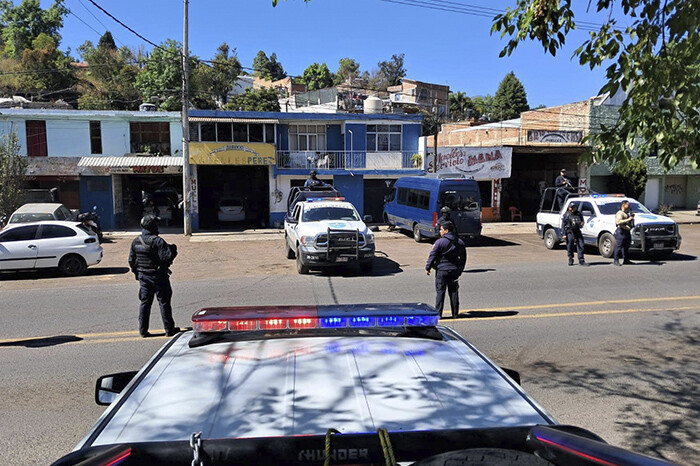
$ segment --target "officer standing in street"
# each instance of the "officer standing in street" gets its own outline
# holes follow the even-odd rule
[[[139,334],[144,338],[151,336],[148,330],[151,308],[155,294],[158,301],[164,328],[167,336],[173,336],[180,332],[180,328],[176,327],[172,315],[172,309],[171,304],[172,290],[169,278],[170,272],[169,267],[177,255],[177,246],[167,244],[158,234],[158,224],[159,218],[153,215],[146,215],[141,219],[142,234],[133,240],[131,247],[128,261],[131,269],[140,285],[139,294],[140,305],[139,312]]]
[[[459,237],[459,232],[456,223],[451,215],[451,209],[447,206],[443,206],[441,209],[441,215],[437,222],[438,225],[442,223],[449,222],[453,223],[454,228],[454,232],[455,237]]]
[[[575,246],[577,253],[579,265],[584,266],[589,265],[585,262],[584,255],[584,241],[581,229],[583,227],[584,221],[582,214],[577,209],[576,202],[571,202],[563,218],[564,238],[566,241],[566,246],[568,258],[568,265],[573,267],[574,263],[573,255]]]
[[[441,238],[436,241],[430,253],[426,266],[426,272],[428,276],[432,268],[436,269],[435,281],[436,293],[436,308],[440,316],[442,316],[446,290],[449,294],[452,316],[453,320],[459,313],[459,287],[458,280],[462,273],[466,264],[467,254],[464,242],[454,234],[454,224],[450,222],[440,223],[439,231]]]
[[[616,224],[617,228],[614,234],[614,236],[616,243],[614,251],[614,265],[619,266],[626,264],[632,265],[634,263],[629,260],[629,248],[631,244],[631,230],[634,219],[634,214],[629,212],[630,208],[630,204],[628,200],[623,200],[620,209],[616,214]],[[623,262],[619,262],[620,255],[622,256]]]

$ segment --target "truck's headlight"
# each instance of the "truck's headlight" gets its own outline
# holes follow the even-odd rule
[[[315,237],[313,236],[303,236],[300,238],[300,242],[305,245],[312,245],[314,242]]]
[[[366,243],[369,244],[374,244],[375,240],[374,236],[372,233],[368,233],[366,236]]]

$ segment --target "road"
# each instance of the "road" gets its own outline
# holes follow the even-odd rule
[[[697,464],[700,451],[697,422],[700,417],[700,367],[697,361],[697,346],[700,341],[700,292],[699,287],[700,225],[682,225],[683,248],[668,261],[654,262],[639,259],[634,266],[612,267],[611,261],[590,253],[590,267],[567,267],[564,250],[548,251],[534,234],[491,237],[469,248],[468,268],[461,281],[461,318],[442,322],[457,329],[498,364],[521,372],[524,388],[561,422],[578,425],[596,432],[611,443],[684,464]],[[137,285],[124,265],[129,239],[119,239],[105,245],[105,261],[85,278],[61,278],[49,273],[0,274],[2,325],[0,329],[0,413],[0,429],[4,443],[0,461],[9,464],[44,464],[68,452],[94,423],[104,409],[93,403],[93,384],[98,375],[140,368],[166,340],[164,336],[143,340],[136,334]],[[402,234],[383,234],[378,239],[379,261],[371,277],[360,276],[354,269],[298,276],[291,261],[284,259],[283,243],[273,234],[254,241],[189,242],[180,235],[166,238],[177,243],[181,252],[173,269],[175,322],[184,327],[195,310],[208,305],[305,303],[309,304],[416,301],[432,303],[434,296],[433,279],[422,270],[431,244],[417,244]],[[157,310],[152,317],[152,331],[161,331]]]

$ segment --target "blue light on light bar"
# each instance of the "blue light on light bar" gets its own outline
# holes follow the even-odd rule
[[[319,324],[320,328],[343,328],[348,326],[348,319],[340,317],[326,317],[319,320]]]
[[[404,326],[405,316],[382,316],[378,318],[378,326],[383,327],[399,327]]]
[[[349,326],[357,328],[358,327],[372,327],[376,325],[376,317],[350,317],[349,320]]]
[[[406,320],[405,325],[408,326],[434,326],[438,325],[438,321],[439,317],[435,316],[418,315],[416,316],[406,316]]]

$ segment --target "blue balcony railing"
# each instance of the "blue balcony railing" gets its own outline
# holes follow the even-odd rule
[[[413,159],[415,151],[372,152],[364,151],[276,151],[277,167],[281,169],[299,169],[358,170],[389,170],[422,168],[422,164],[416,166]]]

